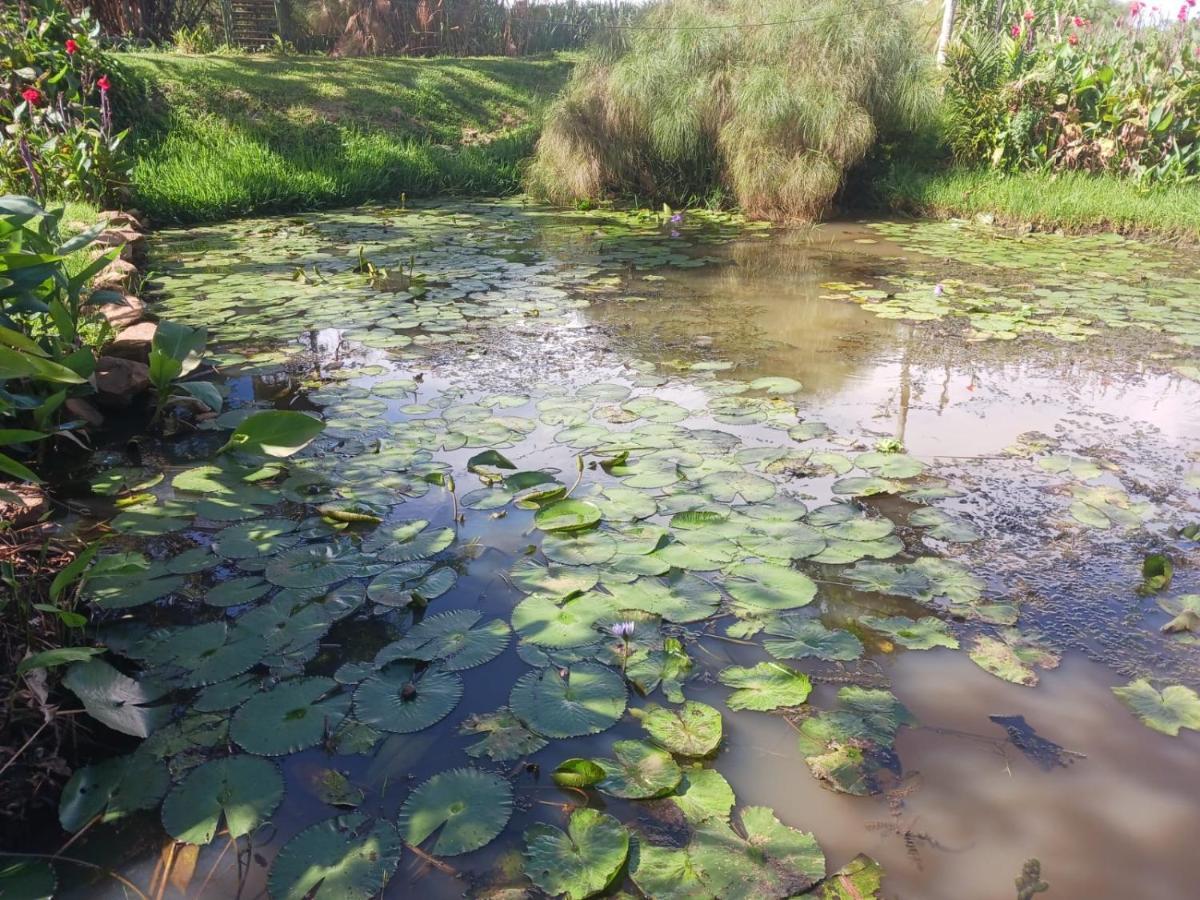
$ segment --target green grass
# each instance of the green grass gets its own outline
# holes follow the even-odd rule
[[[1123,178],[1072,173],[1049,175],[1037,173],[1006,174],[990,170],[976,170],[951,167],[932,171],[911,165],[896,165],[891,172],[876,179],[873,185],[882,202],[895,211],[925,215],[965,217],[988,213],[1001,223],[1078,232],[1108,231],[1193,242],[1200,241],[1200,185],[1173,186],[1146,190]]]
[[[215,221],[256,213],[297,211],[359,202],[446,193],[505,194],[520,189],[522,161],[532,152],[545,106],[564,84],[573,62],[569,56],[527,58],[335,59],[310,57],[192,56],[156,54],[122,54],[122,65],[146,90],[120,112],[134,125],[132,203],[158,223]]]

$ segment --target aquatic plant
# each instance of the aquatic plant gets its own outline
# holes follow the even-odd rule
[[[785,220],[814,219],[830,204],[848,169],[861,161],[877,141],[916,129],[931,105],[927,62],[906,12],[894,7],[868,7],[847,16],[845,6],[827,0],[803,3],[685,0],[650,7],[635,30],[621,33],[608,46],[594,48],[578,66],[565,91],[549,113],[526,179],[530,191],[563,205],[614,193],[669,201],[677,205],[723,193],[750,215]]]

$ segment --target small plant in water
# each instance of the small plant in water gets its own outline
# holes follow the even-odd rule
[[[629,641],[635,630],[635,623],[632,621],[624,621],[613,624],[610,628],[611,633],[623,641],[621,650],[622,660],[622,672],[624,672],[627,660],[630,653]]]

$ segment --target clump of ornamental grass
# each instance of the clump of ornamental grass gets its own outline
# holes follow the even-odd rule
[[[650,8],[635,29],[611,34],[603,46],[595,45],[577,68],[564,93],[551,110],[527,175],[527,188],[537,196],[562,204],[614,194],[679,203],[723,190],[749,215],[780,220],[812,220],[830,204],[848,169],[861,161],[877,141],[898,138],[919,128],[933,108],[927,54],[906,8],[898,4],[861,7],[834,0],[674,0]]]

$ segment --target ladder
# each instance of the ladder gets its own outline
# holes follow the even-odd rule
[[[229,43],[240,47],[255,48],[273,44],[276,35],[283,35],[283,17],[282,0],[221,0],[221,9],[226,38]]]

